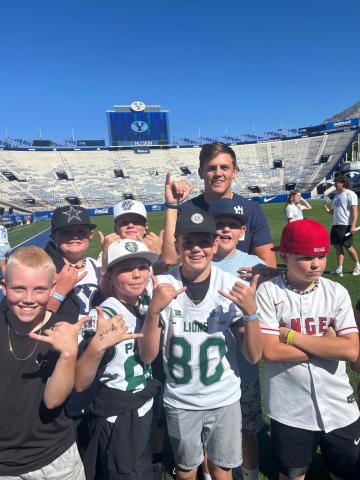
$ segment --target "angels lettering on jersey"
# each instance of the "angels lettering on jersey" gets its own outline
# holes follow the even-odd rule
[[[290,328],[295,331],[301,333],[305,333],[308,335],[318,335],[322,336],[330,326],[334,327],[334,318],[325,316],[320,316],[318,317],[296,318],[292,318],[286,321],[280,320],[279,325],[281,327],[285,327]]]

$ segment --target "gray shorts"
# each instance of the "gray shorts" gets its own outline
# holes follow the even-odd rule
[[[57,480],[85,480],[85,475],[82,462],[75,442],[70,448],[52,462],[42,468],[35,471],[29,472],[16,476],[0,476],[0,480],[50,480],[48,479]]]
[[[242,464],[241,412],[239,400],[235,403],[215,409],[207,410],[185,410],[165,405],[168,433],[176,464],[182,469],[190,470],[200,465],[204,458],[204,449],[206,449],[209,460],[215,465],[226,468],[232,468]]]
[[[241,397],[240,401],[242,417],[242,433],[249,434],[256,434],[260,432],[264,426],[261,407],[261,398],[259,376],[254,380],[241,380]]]

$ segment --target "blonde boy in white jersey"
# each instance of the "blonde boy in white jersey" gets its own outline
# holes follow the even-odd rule
[[[204,447],[208,455],[211,476],[215,480],[230,480],[232,476],[231,469],[241,464],[242,457],[241,440],[240,379],[237,368],[235,335],[237,329],[234,324],[239,318],[244,318],[245,327],[243,351],[250,362],[255,363],[261,358],[262,342],[254,298],[257,280],[257,276],[249,287],[236,277],[210,264],[216,248],[216,225],[213,215],[199,209],[188,209],[179,216],[175,233],[177,250],[181,257],[181,265],[169,274],[158,276],[159,284],[155,287],[143,329],[144,337],[139,340],[140,356],[145,363],[151,363],[160,350],[161,333],[163,329],[162,348],[166,380],[164,398],[169,436],[175,458],[177,479],[182,480],[195,480],[197,468],[202,462]]]
[[[359,346],[358,333],[348,292],[342,285],[321,277],[326,265],[326,256],[329,251],[329,237],[326,228],[314,220],[300,220],[289,223],[283,230],[280,247],[275,248],[281,252],[281,259],[288,267],[287,272],[259,285],[256,298],[264,340],[263,356],[265,360],[264,377],[264,392],[265,410],[271,420],[271,437],[273,453],[280,472],[279,480],[294,479],[303,480],[319,445],[332,478],[358,480],[357,464],[360,452],[360,429],[359,412],[354,393],[347,378],[345,361],[354,361],[358,358]]]

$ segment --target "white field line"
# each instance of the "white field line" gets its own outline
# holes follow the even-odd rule
[[[42,231],[31,237],[24,241],[19,244],[13,246],[15,247],[12,248],[16,248],[21,246],[26,243],[27,243],[38,236],[39,236],[45,232],[51,229],[49,228],[47,228]]]

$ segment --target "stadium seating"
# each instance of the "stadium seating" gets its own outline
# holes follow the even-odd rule
[[[63,150],[42,151],[38,150],[0,150],[0,171],[10,172],[18,179],[10,182],[4,175],[0,175],[0,192],[3,202],[26,209],[25,198],[35,198],[35,205],[32,210],[50,209],[67,203],[66,197],[78,197],[84,207],[98,207],[115,204],[122,199],[125,192],[146,203],[159,203],[163,202],[164,181],[166,172],[170,171],[173,179],[184,179],[196,185],[192,195],[200,194],[202,187],[202,182],[197,173],[200,147],[196,146],[188,148],[176,146],[167,149],[151,148],[149,153],[138,154],[131,149]],[[248,197],[260,195],[249,190],[249,186],[258,185],[262,195],[277,195],[286,192],[285,185],[294,182],[298,188],[304,191],[311,191],[336,165],[356,135],[356,130],[345,130],[325,135],[309,136],[283,140],[272,140],[255,143],[233,145],[238,160],[239,172],[234,183],[234,191]],[[274,168],[274,162],[281,162],[283,168]],[[122,170],[123,176],[115,176],[114,172]]]

